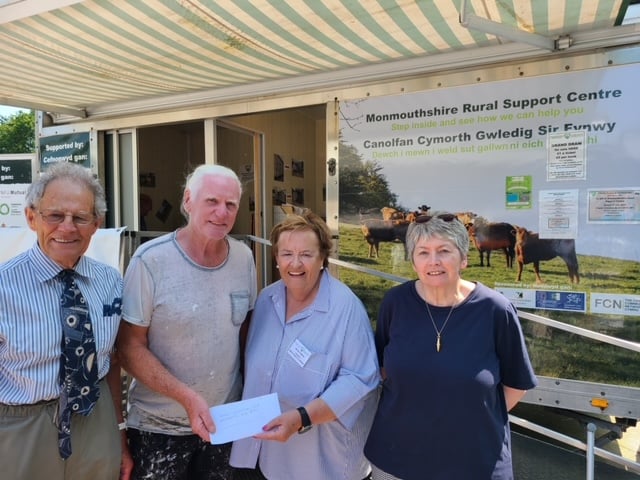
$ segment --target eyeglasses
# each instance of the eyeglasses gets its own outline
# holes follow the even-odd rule
[[[289,262],[293,261],[296,258],[303,263],[315,261],[318,256],[320,255],[320,251],[305,251],[298,254],[288,251],[282,251],[278,252],[277,256],[284,261]]]
[[[91,214],[85,213],[74,214],[66,213],[60,211],[56,211],[46,212],[38,211],[43,220],[48,224],[53,225],[57,225],[63,223],[67,217],[71,217],[73,224],[80,227],[85,226],[92,224],[95,220],[95,216]]]
[[[439,219],[440,219],[446,222],[451,222],[458,219],[456,215],[451,213],[444,213],[446,214],[441,214],[436,216],[434,217]],[[416,217],[415,222],[418,223],[425,223],[431,220],[434,216],[428,215],[420,215]]]

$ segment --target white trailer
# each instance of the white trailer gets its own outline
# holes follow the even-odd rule
[[[335,0],[313,3],[300,0],[240,2],[93,1],[59,0],[45,2],[26,0],[0,5],[0,103],[38,110],[38,171],[65,156],[91,167],[104,181],[110,198],[108,227],[128,227],[130,237],[172,230],[181,224],[179,205],[182,179],[194,164],[223,162],[241,174],[246,193],[234,233],[265,240],[284,203],[304,206],[323,213],[336,238],[336,261],[340,263],[341,200],[342,134],[368,125],[371,136],[356,152],[388,169],[385,174],[404,172],[404,178],[420,180],[420,171],[406,169],[408,149],[421,166],[459,167],[458,178],[467,172],[466,192],[474,189],[483,216],[505,216],[515,224],[521,221],[548,236],[557,236],[565,224],[581,255],[609,257],[605,246],[616,253],[604,265],[639,262],[635,197],[640,186],[639,128],[631,121],[640,106],[635,86],[640,64],[640,27],[623,21],[630,3],[622,0],[475,2],[354,2]],[[638,289],[621,274],[602,289],[563,282],[544,287],[530,279],[501,281],[494,285],[527,314],[552,322],[557,311],[598,320],[610,333],[615,325],[638,322]],[[634,420],[638,418],[638,384],[627,387],[549,376],[525,401],[587,413],[604,413]],[[442,195],[424,199],[413,185],[396,189],[409,208],[442,201]],[[258,241],[255,250],[263,286],[272,278],[267,247]],[[141,232],[140,198],[150,199],[153,213],[144,220],[151,232]],[[375,116],[377,107],[395,102],[404,107]],[[503,170],[501,176],[478,169],[477,162]],[[623,349],[638,354],[638,338],[631,338]],[[423,118],[407,120],[419,99]],[[562,134],[575,135],[575,145],[562,145]],[[557,199],[570,213],[551,211]],[[455,191],[459,183],[443,181],[442,186]],[[60,158],[46,153],[70,147]],[[542,278],[557,278],[542,266]],[[503,203],[484,199],[496,193]],[[451,197],[445,207],[458,208]]]

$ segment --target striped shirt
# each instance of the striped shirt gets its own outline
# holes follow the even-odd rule
[[[62,268],[43,253],[37,243],[33,247],[0,265],[0,404],[20,405],[55,399],[59,397],[58,381],[60,365],[62,329],[60,311],[60,299],[63,289],[63,282],[57,276]],[[96,343],[99,378],[103,378],[109,370],[110,362],[109,356],[114,344],[121,315],[122,277],[118,271],[112,267],[87,257],[83,256],[75,267],[77,284],[87,302]]]

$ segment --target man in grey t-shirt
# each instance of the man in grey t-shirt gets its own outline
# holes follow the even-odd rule
[[[126,271],[123,300],[123,317],[117,345],[124,367],[134,378],[129,392],[128,439],[134,462],[133,479],[158,478],[205,480],[232,478],[228,460],[230,445],[210,445],[210,434],[216,430],[208,407],[240,399],[241,392],[239,333],[241,326],[253,308],[256,295],[256,273],[252,253],[246,245],[228,236],[236,219],[241,195],[241,185],[234,171],[219,165],[201,165],[188,177],[183,197],[182,210],[189,223],[183,228],[145,243],[134,254]]]

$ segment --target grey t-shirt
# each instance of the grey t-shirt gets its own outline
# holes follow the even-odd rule
[[[123,319],[132,324],[148,327],[148,347],[171,373],[203,396],[211,406],[237,400],[241,397],[241,378],[239,368],[239,329],[249,310],[253,309],[256,296],[256,272],[252,253],[246,245],[228,236],[229,252],[226,262],[216,267],[203,267],[193,262],[179,246],[174,232],[145,243],[137,250],[131,260],[125,275],[123,302]],[[192,434],[189,419],[183,407],[172,399],[157,393],[134,379],[130,388],[127,422],[129,426],[152,432],[171,434]]]

